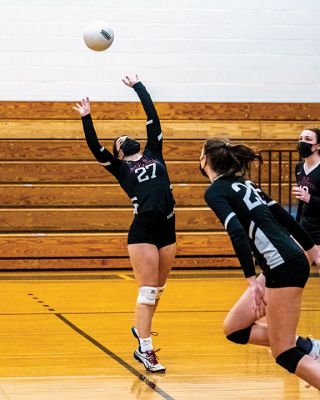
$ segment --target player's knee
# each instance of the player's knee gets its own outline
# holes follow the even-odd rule
[[[276,357],[276,362],[291,373],[295,373],[298,364],[302,357],[303,357],[307,354],[304,353],[296,347],[293,347],[283,352]]]
[[[226,335],[226,338],[230,341],[239,344],[247,344],[249,340],[250,336],[251,329],[253,325],[250,325],[249,327],[236,331]]]
[[[157,291],[158,291],[157,287],[145,286],[141,286],[139,289],[137,301],[138,304],[150,305],[154,305],[157,295]]]
[[[157,287],[157,293],[156,298],[157,300],[160,299],[160,298],[162,295],[165,289],[166,285],[165,285],[161,287]]]

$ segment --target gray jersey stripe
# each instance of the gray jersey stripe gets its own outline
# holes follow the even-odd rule
[[[227,228],[228,224],[232,217],[236,216],[237,215],[233,212],[231,212],[227,217],[225,220],[224,225],[224,226],[227,231]]]
[[[252,240],[253,238],[253,232],[255,225],[255,224],[252,220],[249,227],[249,236]]]

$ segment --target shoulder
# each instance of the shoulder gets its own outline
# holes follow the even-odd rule
[[[214,199],[224,195],[230,185],[226,182],[223,180],[217,180],[208,187],[205,192],[204,196],[206,201],[208,201],[210,199],[212,201]]]

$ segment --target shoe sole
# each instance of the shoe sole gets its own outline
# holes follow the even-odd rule
[[[134,351],[133,356],[135,359],[136,360],[140,363],[142,363],[147,371],[153,373],[165,373],[166,371],[166,369],[160,370],[155,371],[153,370],[148,369],[141,360],[136,354]]]

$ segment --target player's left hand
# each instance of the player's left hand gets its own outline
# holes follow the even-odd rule
[[[292,194],[298,199],[307,203],[309,203],[310,199],[310,195],[307,190],[306,190],[301,186],[294,186],[292,189]]]

